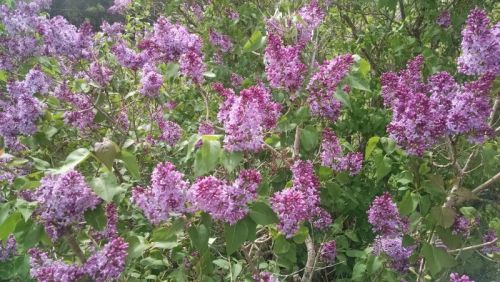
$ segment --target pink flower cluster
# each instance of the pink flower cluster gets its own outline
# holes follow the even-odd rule
[[[132,193],[132,202],[138,206],[144,213],[149,220],[154,224],[158,224],[169,219],[172,213],[182,213],[186,211],[186,206],[188,183],[183,179],[184,175],[176,170],[175,166],[169,162],[157,164],[152,174],[151,184],[148,188],[136,187]]]
[[[303,7],[299,10],[298,15],[302,18],[297,24],[297,29],[299,36],[299,42],[308,42],[312,39],[313,31],[324,21],[325,13],[319,5],[318,0],[311,0],[309,4]]]
[[[500,23],[497,23],[490,27],[490,20],[488,19],[486,11],[477,8],[470,11],[465,27],[462,31],[461,54],[457,61],[458,65],[458,70],[462,73],[469,75],[481,75],[486,73],[490,73],[494,75],[500,75]]]
[[[319,194],[320,184],[314,173],[313,164],[309,161],[297,160],[291,168],[293,176],[293,187],[274,193],[270,200],[272,208],[278,215],[279,218],[278,229],[285,234],[287,238],[292,237],[298,230],[301,224],[306,221],[316,222],[315,227],[322,229],[328,227],[332,221],[330,214],[319,206]]]
[[[340,115],[341,103],[333,96],[339,84],[348,73],[349,70],[353,63],[353,57],[349,54],[345,54],[337,57],[331,60],[323,62],[319,69],[312,77],[307,87],[310,96],[308,100],[312,116],[323,117],[335,122]]]
[[[461,275],[457,273],[451,273],[450,276],[450,282],[475,282],[470,277],[464,274],[465,275]]]
[[[283,42],[279,36],[274,34],[269,34],[267,46],[265,52],[265,69],[267,77],[270,83],[271,87],[284,89],[291,92],[296,91],[303,83],[305,73],[307,69],[305,65],[301,60],[300,55],[305,45],[301,44],[298,44],[294,46],[284,46]]]
[[[227,222],[232,225],[244,217],[248,212],[248,203],[256,199],[257,195],[257,188],[261,181],[261,176],[259,172],[254,170],[244,170],[240,172],[238,177],[233,184],[229,184],[225,181],[212,176],[203,177],[198,179],[191,187],[190,192],[190,199],[194,207],[209,214],[215,219]]]
[[[347,171],[352,175],[356,175],[361,171],[362,167],[363,158],[363,154],[358,152],[354,153],[350,152],[345,155],[342,154],[342,149],[340,145],[339,141],[334,133],[327,128],[323,132],[323,136],[321,146],[321,157],[322,165],[327,167],[331,167],[334,171]]]
[[[456,83],[452,76],[445,72],[438,73],[430,77],[427,83],[422,83],[421,70],[424,61],[422,56],[418,56],[408,64],[406,70],[402,70],[398,74],[391,72],[382,74],[382,94],[385,105],[391,107],[393,112],[392,120],[387,129],[391,138],[395,140],[397,144],[407,150],[410,154],[421,155],[432,145],[447,134],[467,134],[473,142],[481,142],[491,133],[491,129],[487,122],[491,109],[488,94],[494,76],[486,74],[477,81],[467,83],[462,86]]]
[[[236,96],[233,90],[225,88],[219,82],[212,87],[225,99],[219,109],[218,118],[223,125],[226,134],[224,140],[224,148],[229,152],[240,151],[259,152],[263,146],[263,139],[265,131],[273,129],[280,115],[281,105],[272,101],[271,95],[267,89],[262,86],[253,86],[241,91],[239,96]]]

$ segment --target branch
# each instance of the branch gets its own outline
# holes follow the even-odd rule
[[[300,125],[297,125],[295,133],[294,143],[293,152],[293,159],[295,159],[299,157],[300,145]]]
[[[315,252],[314,243],[310,235],[308,234],[305,240],[305,243],[307,251],[308,257],[307,255],[307,260],[303,275],[301,281],[302,282],[308,282],[312,281],[313,274],[314,270],[315,256],[316,258]]]
[[[472,193],[477,194],[479,194],[489,187],[491,185],[500,180],[500,172],[474,189],[473,188]]]
[[[85,263],[86,259],[78,243],[72,235],[72,234],[69,233],[64,236],[68,244],[77,257],[78,257],[82,264]]]
[[[449,250],[448,253],[454,253],[471,250],[480,249],[480,248],[494,244],[498,241],[498,238],[495,238],[495,239],[489,242],[484,243],[467,247],[461,248],[459,249]]]

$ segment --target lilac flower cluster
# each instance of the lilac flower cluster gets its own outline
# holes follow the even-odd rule
[[[126,132],[129,130],[130,124],[128,117],[128,114],[125,108],[124,107],[115,117],[116,123],[122,130]]]
[[[147,218],[154,224],[158,224],[161,222],[168,220],[172,213],[182,213],[186,211],[186,202],[188,183],[183,179],[184,175],[176,170],[175,166],[169,162],[157,164],[153,172],[150,186],[146,188],[141,187],[137,187],[133,190],[132,197],[132,202],[138,206],[144,213]]]
[[[164,118],[161,117],[156,119],[161,132],[161,134],[158,140],[162,141],[171,146],[176,146],[174,145],[178,142],[182,135],[182,129],[178,124],[174,122],[169,120],[165,120]]]
[[[407,70],[402,70],[397,74],[391,72],[382,74],[382,94],[385,105],[391,107],[393,112],[392,120],[387,129],[391,138],[412,155],[422,155],[426,149],[435,143],[446,134],[468,134],[473,142],[481,142],[490,134],[491,129],[487,122],[491,109],[489,102],[488,93],[494,77],[493,75],[485,75],[476,81],[467,83],[461,86],[456,83],[452,76],[445,72],[438,73],[430,77],[427,83],[422,83],[421,72],[423,61],[423,56],[418,56],[407,64]]]
[[[469,14],[465,27],[462,31],[461,54],[457,60],[459,72],[469,75],[481,75],[487,73],[491,73],[494,75],[500,75],[500,23],[497,23],[490,27],[490,22],[485,11],[475,7]]]
[[[222,34],[213,29],[210,29],[209,34],[209,40],[211,44],[217,47],[223,52],[225,53],[230,51],[233,45],[231,41],[229,36],[225,35]]]
[[[203,177],[198,179],[190,188],[190,199],[194,207],[209,214],[215,219],[227,222],[232,225],[244,217],[248,212],[248,203],[256,199],[257,195],[257,188],[261,181],[261,176],[259,172],[254,170],[244,170],[240,172],[238,177],[233,184],[229,184],[225,181],[212,176]]]
[[[340,114],[341,103],[333,96],[339,83],[347,74],[353,62],[353,57],[349,54],[345,54],[325,62],[320,66],[318,71],[313,75],[307,87],[310,95],[308,100],[310,107],[311,113],[313,116],[324,117],[329,119],[334,122],[336,121]]]
[[[321,244],[320,249],[320,260],[326,263],[331,264],[335,262],[336,254],[336,240],[332,240]]]
[[[83,215],[86,210],[95,208],[100,202],[100,200],[86,183],[84,177],[76,171],[71,171],[58,175],[48,175],[42,178],[40,187],[35,192],[33,196],[38,203],[37,212],[40,220],[44,225],[47,233],[53,241],[54,241],[64,234],[67,229],[78,224],[83,221]]]
[[[114,0],[113,5],[107,10],[111,13],[116,14],[122,14],[127,11],[130,7],[132,3],[132,0]]]
[[[7,260],[16,255],[17,250],[17,246],[15,237],[11,234],[8,238],[4,247],[2,240],[0,240],[0,262],[3,262]]]
[[[311,221],[315,227],[322,229],[328,227],[332,222],[330,214],[319,206],[319,193],[320,185],[319,181],[315,175],[312,162],[299,160],[292,165],[291,169],[293,176],[293,187],[274,193],[270,200],[272,208],[278,215],[279,219],[278,228],[288,238],[292,237],[298,230],[301,223],[305,221]]]
[[[94,127],[94,120],[96,112],[95,111],[90,97],[83,94],[77,93],[72,93],[69,89],[67,84],[64,83],[56,87],[54,94],[60,101],[65,102],[69,104],[73,107],[73,111],[66,111],[64,114],[64,119],[66,123],[82,131],[82,132],[86,132],[90,129]]]
[[[408,220],[401,217],[398,210],[389,193],[385,192],[384,194],[375,198],[368,212],[368,221],[373,227],[373,231],[378,234],[374,242],[374,253],[377,255],[384,254],[388,256],[393,269],[400,272],[404,272],[408,269],[409,263],[409,258],[414,250],[414,246],[404,247],[402,244],[402,234],[408,231]]]
[[[95,253],[81,266],[74,264],[69,265],[63,262],[50,259],[47,254],[37,249],[31,249],[27,252],[30,256],[30,263],[31,267],[30,276],[38,281],[55,281],[68,282],[77,281],[85,276],[89,277],[94,281],[100,282],[109,281],[119,278],[125,267],[125,261],[127,254],[128,245],[120,236],[109,241],[101,250]]]
[[[0,135],[4,138],[6,146],[14,150],[19,150],[23,148],[18,139],[18,135],[32,135],[37,131],[36,122],[42,115],[46,105],[33,96],[35,93],[46,94],[51,86],[51,80],[43,73],[37,69],[31,69],[27,74],[24,80],[20,81],[12,81],[7,84],[7,90],[9,95],[2,95],[5,97],[0,100]]]
[[[115,45],[113,46],[111,50],[114,55],[119,63],[124,67],[129,68],[133,70],[136,70],[142,67],[145,63],[147,58],[145,53],[139,53],[134,50],[129,48],[124,41],[120,41]]]
[[[117,225],[118,219],[117,206],[113,203],[109,203],[106,207],[106,215],[107,221],[105,229],[101,231],[96,231],[92,233],[92,237],[96,240],[107,239],[118,237]]]
[[[297,22],[297,29],[299,36],[299,42],[309,42],[312,38],[313,32],[323,21],[325,16],[325,12],[321,8],[317,0],[311,0],[309,4],[303,7],[299,10],[298,14],[302,20]]]
[[[243,77],[235,73],[232,73],[230,77],[231,84],[233,88],[239,88],[242,84],[244,80]]]
[[[219,108],[218,119],[223,125],[226,134],[224,140],[224,148],[229,152],[241,151],[257,152],[261,150],[264,144],[263,139],[265,131],[274,128],[279,117],[281,108],[280,104],[273,102],[270,94],[268,90],[262,86],[253,86],[241,91],[239,96],[235,95],[233,90],[224,88],[221,83],[216,83],[213,88],[226,99]]]
[[[141,79],[140,81],[141,87],[138,91],[145,96],[150,97],[157,97],[160,93],[159,91],[163,84],[163,76],[159,73],[157,71],[155,66],[151,64],[146,64],[142,70],[141,75]]]
[[[378,255],[385,254],[390,260],[391,268],[395,270],[403,273],[407,271],[409,266],[409,259],[415,249],[412,246],[408,247],[403,246],[401,236],[390,237],[382,236],[377,236],[374,242],[373,250],[374,254]]]
[[[304,44],[298,44],[294,46],[285,46],[279,36],[274,34],[269,34],[267,46],[265,52],[265,61],[266,65],[265,69],[268,81],[273,88],[280,88],[292,92],[297,90],[303,83],[305,73],[307,69],[304,63],[302,63],[300,55],[304,47]]]
[[[491,229],[486,231],[483,237],[483,243],[486,243],[494,241],[496,239],[497,239],[496,231]],[[500,247],[497,246],[498,242],[486,246],[482,248],[482,252],[486,254],[495,253],[500,253]]]
[[[450,276],[450,282],[475,282],[470,277],[464,274],[465,275],[461,275],[457,273],[451,273]]]
[[[321,146],[321,157],[322,165],[329,167],[336,171],[348,171],[352,175],[356,175],[361,171],[363,159],[363,154],[358,152],[359,153],[347,153],[344,157],[342,154],[342,150],[339,142],[337,138],[334,133],[327,128],[323,132],[323,136]]]
[[[94,82],[100,86],[103,87],[109,84],[110,81],[112,77],[113,73],[107,66],[96,61],[95,61],[90,64],[89,73],[89,78]]]
[[[436,20],[436,22],[440,27],[444,28],[448,28],[451,24],[451,15],[449,11],[447,10],[443,10],[439,15]]]
[[[254,282],[279,282],[279,281],[272,273],[268,272],[261,272],[258,274],[254,274],[253,278]]]
[[[475,219],[471,220],[470,220],[463,216],[456,216],[453,226],[453,234],[461,234],[465,236],[469,236],[470,233],[472,228],[478,225],[479,221],[479,217]]]

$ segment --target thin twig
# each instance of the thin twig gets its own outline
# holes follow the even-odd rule
[[[498,241],[498,238],[495,238],[494,240],[484,243],[476,245],[474,245],[458,249],[450,250],[449,249],[448,253],[457,253],[459,252],[472,250],[479,249],[483,247],[488,246],[494,244]]]

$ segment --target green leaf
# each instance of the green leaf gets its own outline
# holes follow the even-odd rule
[[[203,144],[196,154],[194,165],[194,171],[196,176],[204,175],[214,170],[219,162],[220,157],[222,152],[220,142],[217,140],[212,140],[204,137],[208,136],[203,136]]]
[[[370,87],[368,81],[364,78],[354,75],[348,75],[347,78],[346,78],[349,84],[352,88],[369,92],[371,92]]]
[[[369,255],[367,262],[367,271],[369,275],[377,273],[381,268],[383,265],[383,263],[379,256]]]
[[[96,194],[107,202],[111,202],[113,200],[114,196],[125,191],[117,182],[116,177],[112,173],[109,172],[101,174],[99,177],[93,179],[90,183],[90,185]]]
[[[303,148],[307,151],[311,151],[312,150],[318,145],[319,141],[319,134],[315,127],[313,126],[308,126],[300,130],[300,143]]]
[[[354,266],[353,268],[352,275],[352,281],[365,281],[364,276],[367,268],[366,264],[362,263],[358,261]]]
[[[135,156],[135,155],[128,151],[122,149],[118,157],[121,161],[122,160],[126,168],[133,178],[137,179],[138,181],[140,178],[140,172],[139,165]]]
[[[369,62],[368,61],[364,59],[360,59],[358,62],[359,71],[362,75],[366,77],[370,71],[371,70],[371,66]]]
[[[421,251],[421,255],[425,258],[430,271],[433,276],[434,276],[441,272],[441,271],[454,266],[457,264],[453,257],[449,254],[447,252],[444,248],[437,248],[427,243],[423,243],[423,246]]]
[[[208,251],[208,242],[209,238],[208,229],[202,224],[201,224],[197,226],[192,226],[188,231],[189,236],[190,236],[193,247],[194,247],[202,252],[204,252]]]
[[[284,254],[288,252],[290,249],[291,245],[290,241],[289,243],[281,233],[274,241],[273,250],[276,254]]]
[[[230,173],[234,171],[234,170],[239,164],[243,159],[243,154],[240,152],[228,152],[224,151],[222,158],[222,163],[226,170]]]
[[[245,242],[248,235],[248,228],[244,220],[241,220],[236,223],[232,225],[225,224],[224,229],[224,236],[226,245],[226,249],[227,255],[231,255],[234,252],[239,249],[241,245]]]
[[[454,209],[447,207],[436,206],[431,209],[431,215],[435,222],[437,224],[445,228],[448,228],[452,226],[455,220],[456,213],[455,213]]]
[[[230,262],[229,264],[228,260],[222,259],[217,259],[213,261],[213,265],[214,264],[218,266],[223,269],[229,270],[230,268]]]
[[[128,251],[128,259],[133,259],[142,256],[147,247],[147,246],[144,241],[143,237],[136,236],[132,236],[132,237],[127,238],[128,246],[129,244]]]
[[[375,158],[374,162],[376,169],[376,176],[377,180],[381,180],[384,177],[391,172],[392,166],[392,161],[389,157],[380,155],[379,155]]]
[[[264,46],[265,41],[265,37],[262,34],[260,30],[255,30],[251,36],[244,45],[243,48],[244,51],[248,52],[255,51],[259,49]]]
[[[400,213],[405,216],[406,216],[413,212],[417,207],[419,203],[420,199],[420,195],[416,193],[408,191],[407,191],[404,196],[402,200],[398,205]]]
[[[309,230],[306,226],[302,225],[299,229],[294,235],[293,237],[293,241],[298,244],[302,244],[306,241],[305,240],[309,234]]]
[[[344,105],[349,108],[351,108],[350,96],[345,92],[341,89],[339,89],[334,93],[334,97],[338,100]]]
[[[99,230],[104,230],[106,226],[107,222],[107,218],[105,214],[105,212],[102,206],[103,205],[98,205],[95,209],[91,210],[89,209],[85,211],[84,216],[85,219],[87,223],[91,225],[94,229]]]
[[[94,148],[94,153],[97,159],[102,163],[111,171],[112,169],[113,163],[115,159],[119,153],[120,149],[118,145],[112,141],[108,139],[104,138],[103,142],[99,142],[95,143]]]
[[[262,225],[266,225],[273,224],[278,222],[278,218],[277,216],[271,208],[266,203],[260,202],[254,202],[251,207],[249,214],[252,219],[258,224]]]
[[[380,139],[380,137],[378,136],[372,136],[368,141],[365,150],[365,160],[368,160],[370,157],[373,151],[376,147]]]
[[[22,217],[21,213],[17,212],[16,212],[12,214],[0,225],[0,240],[5,241],[9,235],[13,233],[19,221],[21,221]]]
[[[203,73],[203,76],[210,78],[215,78],[216,76],[216,74],[210,71],[207,71]]]
[[[66,159],[63,163],[62,166],[56,169],[52,169],[51,171],[55,173],[63,173],[68,171],[74,168],[81,163],[87,159],[91,154],[91,153],[88,149],[84,148],[80,148],[70,153]]]
[[[183,230],[184,225],[184,221],[180,218],[179,218],[175,220],[174,220],[170,226],[165,226],[159,227],[154,229],[151,238],[152,241],[162,242],[160,241],[172,241],[172,239],[175,239],[177,234]]]
[[[166,69],[165,74],[167,78],[173,78],[178,76],[178,72],[180,67],[179,64],[173,63],[168,63],[166,67]]]
[[[25,221],[27,221],[29,220],[37,205],[37,203],[35,202],[28,202],[22,199],[23,198],[17,198],[16,201],[15,208],[16,206],[17,211],[21,213]]]

